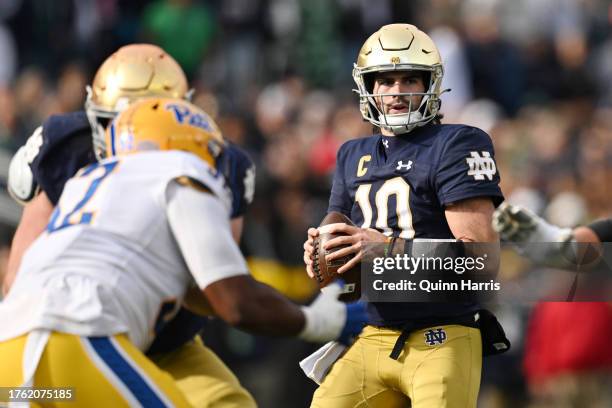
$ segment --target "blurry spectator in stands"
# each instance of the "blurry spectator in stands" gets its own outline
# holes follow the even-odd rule
[[[45,112],[41,111],[45,102],[49,96],[45,81],[45,77],[40,69],[32,67],[22,70],[17,79],[14,88],[16,112],[18,121],[21,125],[21,131],[15,134],[18,144],[21,146],[31,134],[36,127],[40,125],[46,117]]]
[[[262,64],[268,58],[260,51],[263,45],[267,27],[267,22],[261,0],[225,0],[221,2],[219,13],[220,29],[223,40],[218,46],[217,52],[221,53],[223,64],[223,81],[221,85],[223,91],[231,101],[233,106],[240,108],[248,108],[250,88],[254,86],[258,79],[262,74]]]
[[[465,123],[457,118],[460,112],[473,98],[472,81],[464,42],[455,30],[447,26],[440,26],[428,32],[432,39],[437,45],[441,55],[445,69],[445,73],[442,84],[442,89],[451,89],[452,92],[444,93],[441,97],[442,102],[441,111],[444,115],[445,121],[449,123]]]
[[[209,48],[217,30],[215,19],[211,11],[204,3],[190,0],[157,0],[145,8],[142,17],[142,24],[144,39],[160,46],[176,59],[189,78],[193,77]]]
[[[346,103],[338,105],[332,113],[330,127],[310,144],[309,149],[309,165],[313,176],[326,176],[326,183],[320,188],[329,190],[331,186],[331,176],[335,168],[337,150],[344,141],[358,137],[367,135],[371,128],[361,118],[359,112],[354,103]]]
[[[600,302],[565,303],[561,302],[541,302],[533,311],[526,334],[527,338],[525,348],[524,369],[533,399],[533,407],[542,408],[549,407],[579,408],[583,407],[600,408],[612,406],[612,350],[609,346],[609,340],[612,336],[612,304]]]
[[[63,113],[76,111],[81,109],[85,100],[85,88],[87,84],[87,75],[83,69],[79,64],[73,63],[64,67],[57,83],[56,97],[58,102],[59,110]]]
[[[56,0],[52,1],[40,0],[28,0],[21,2],[15,13],[5,21],[13,32],[18,48],[20,67],[34,65],[45,68],[45,73],[51,76],[56,75],[66,62],[74,57],[76,44],[75,27],[75,0]]]
[[[298,64],[294,67],[305,79],[308,84],[314,87],[331,87],[336,85],[346,73],[348,68],[342,69],[342,45],[340,41],[339,22],[340,15],[337,3],[332,0],[312,0],[301,2],[301,32],[297,44],[297,58]]]
[[[17,52],[14,39],[12,34],[0,20],[0,86],[8,86],[14,79],[17,68]]]
[[[255,102],[255,119],[258,129],[267,141],[275,140],[286,128],[295,116],[299,100],[303,97],[304,91],[304,85],[302,79],[289,78],[280,82],[270,84],[261,90]]]
[[[502,107],[507,115],[514,116],[522,103],[524,80],[523,66],[519,52],[516,46],[505,38],[501,36],[497,11],[498,1],[468,0],[462,3],[461,22],[467,37],[467,56],[470,67],[475,97],[492,99]]]
[[[16,151],[20,146],[20,141],[15,138],[17,131],[18,124],[15,109],[14,94],[10,88],[0,86],[0,147],[9,151]]]

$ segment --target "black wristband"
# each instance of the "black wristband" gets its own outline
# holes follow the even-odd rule
[[[462,257],[466,256],[466,250],[465,243],[460,240],[431,239],[429,245],[431,245],[430,252],[430,256],[449,257]],[[404,246],[404,254],[411,256],[413,256],[413,250],[415,250],[415,245],[417,250],[422,247],[418,244],[427,245],[428,240],[426,239],[414,241],[413,239],[406,239]],[[414,256],[419,256],[416,253]]]
[[[394,236],[391,239],[387,248],[387,255],[385,256],[392,257],[393,255],[393,249],[395,244],[398,237]]]
[[[405,239],[404,246],[404,252],[402,253],[406,254],[411,257],[412,256],[413,248],[413,240],[411,239]]]
[[[586,226],[590,229],[596,234],[601,242],[612,242],[612,219],[610,218],[598,220]]]

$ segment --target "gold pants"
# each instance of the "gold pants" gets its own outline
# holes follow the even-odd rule
[[[169,373],[174,379],[176,384],[186,397],[192,406],[200,408],[249,408],[256,407],[256,403],[248,391],[242,387],[235,375],[228,368],[209,348],[204,345],[198,335],[194,340],[189,342],[172,352],[152,356],[152,360],[161,369]]]
[[[71,388],[73,392],[72,399],[68,401],[54,400],[32,402],[33,407],[90,407],[95,408],[141,406],[167,406],[186,407],[191,406],[176,385],[172,377],[157,367],[123,335],[91,338],[62,333],[52,332],[37,363],[33,378],[33,387],[38,390],[50,388]],[[0,359],[2,366],[0,373],[0,384],[4,387],[18,387],[24,383],[23,363],[25,348],[28,334],[0,343]]]
[[[402,407],[423,408],[450,407],[465,408],[475,407],[479,390],[482,365],[482,344],[479,329],[455,325],[433,327],[413,332],[408,338],[397,361],[389,357],[400,332],[396,330],[367,326],[357,340],[335,364],[314,395],[311,407],[318,408],[371,407]]]

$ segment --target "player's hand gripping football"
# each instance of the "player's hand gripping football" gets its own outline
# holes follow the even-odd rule
[[[324,244],[324,249],[326,250],[345,245],[350,245],[334,252],[326,256],[327,261],[331,261],[345,257],[348,255],[354,254],[351,260],[338,269],[337,273],[341,274],[349,270],[358,264],[363,258],[366,243],[381,243],[388,242],[388,237],[376,230],[370,228],[366,229],[346,224],[335,224],[330,226],[327,232],[331,234],[344,234],[346,235],[331,239]],[[314,244],[315,238],[319,236],[319,230],[315,228],[308,228],[308,237],[304,244],[304,260],[309,277],[314,278],[313,264]]]
[[[315,277],[313,269],[314,239],[320,234],[317,228],[309,228],[307,232],[307,239],[304,243],[303,248],[304,246],[304,253],[303,257],[306,268],[307,273],[309,277],[314,279]]]
[[[353,255],[351,259],[336,271],[341,274],[349,270],[362,261],[364,257],[367,248],[365,244],[372,243],[384,243],[389,241],[388,237],[375,229],[367,228],[362,228],[345,224],[330,225],[329,234],[347,234],[331,239],[324,244],[324,249],[327,250],[338,247],[348,245],[326,256],[329,262],[330,261]]]

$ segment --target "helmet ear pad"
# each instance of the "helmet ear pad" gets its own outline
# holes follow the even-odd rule
[[[429,91],[432,85],[431,81],[432,75],[430,71],[427,71],[423,70],[421,71],[420,72],[422,77],[422,81],[425,86],[425,90],[426,92]]]
[[[431,89],[432,85],[433,85],[431,81],[432,77],[432,73],[429,71],[420,71],[422,77],[422,81],[425,87],[425,92],[429,92]],[[422,101],[420,106],[418,110],[424,115],[427,108],[427,104]]]
[[[374,92],[374,87],[376,72],[370,72],[372,73],[367,73],[363,74],[363,78],[365,87],[367,92],[371,94]]]
[[[369,73],[363,74],[363,79],[366,90],[369,94],[373,94],[374,92],[374,87],[376,75],[378,73],[374,72]],[[373,112],[376,112],[380,110],[375,104],[374,105],[369,97],[368,99],[368,103],[370,106]]]

